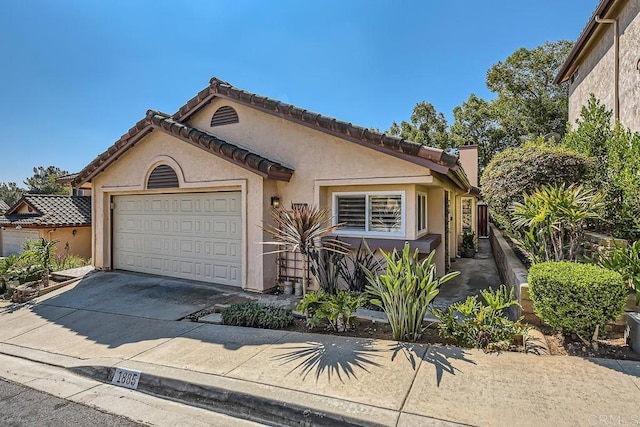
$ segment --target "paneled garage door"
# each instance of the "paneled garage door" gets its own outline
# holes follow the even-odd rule
[[[9,255],[22,253],[23,249],[23,243],[27,240],[39,240],[39,232],[35,230],[22,229],[20,230],[5,228],[1,233],[2,246],[0,254],[5,257]]]
[[[242,286],[241,269],[242,257],[241,192],[218,192],[214,193],[198,193],[114,196],[113,231],[113,248],[114,268],[119,269],[229,285]]]

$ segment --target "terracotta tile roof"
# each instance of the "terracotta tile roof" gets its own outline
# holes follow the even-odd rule
[[[63,175],[56,178],[56,182],[61,183],[69,183],[73,181],[78,175],[78,173],[68,173],[70,174]]]
[[[21,199],[3,214],[0,215],[0,225],[5,226],[16,226],[18,225],[29,228],[48,227],[81,226],[91,225],[91,197],[86,196],[53,195],[25,194]],[[31,208],[32,212],[25,214],[17,213],[19,207],[25,203]]]
[[[82,170],[77,175],[72,181],[72,185],[77,185],[89,180],[103,170],[146,135],[154,130],[158,130],[170,134],[210,153],[216,155],[269,179],[289,181],[294,171],[276,162],[222,140],[208,133],[199,130],[174,120],[169,115],[153,110],[148,110],[145,118],[141,120],[117,141]]]
[[[171,116],[149,110],[146,118],[140,121],[107,150],[99,156],[80,172],[72,184],[76,185],[88,181],[105,168],[145,135],[155,129],[163,130],[237,163],[239,162],[264,176],[264,171],[255,169],[247,164],[246,160],[255,160],[255,154],[223,141],[210,134],[191,128],[186,124],[189,117],[202,109],[217,97],[230,99],[256,109],[376,150],[428,168],[437,174],[445,176],[461,188],[468,191],[472,189],[456,155],[397,137],[392,136],[316,113],[276,100],[242,90],[214,77],[207,86]],[[263,168],[270,163],[276,180],[292,171],[274,161],[264,159]],[[223,144],[227,149],[217,148]]]
[[[2,213],[8,210],[9,208],[9,207],[4,201],[0,199],[0,213]]]
[[[570,78],[576,68],[574,63],[575,61],[591,38],[599,25],[596,21],[596,16],[604,17],[618,0],[601,0],[587,22],[576,42],[562,66],[560,68],[554,80],[555,85],[562,83]]]

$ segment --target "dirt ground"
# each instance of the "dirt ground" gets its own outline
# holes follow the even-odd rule
[[[608,332],[607,336],[598,340],[598,348],[597,350],[590,346],[585,344],[575,335],[565,335],[555,333],[549,328],[542,327],[540,330],[545,335],[550,351],[552,355],[566,355],[584,357],[593,357],[640,361],[640,354],[634,352],[627,344],[623,332]]]

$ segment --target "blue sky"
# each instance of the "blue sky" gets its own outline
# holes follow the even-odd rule
[[[487,69],[520,47],[532,48],[548,41],[577,38],[598,0],[477,1],[379,1],[373,0],[309,1],[119,0],[103,1],[71,0],[25,0],[4,2],[0,20],[0,39],[3,60],[0,69],[0,180],[20,183],[32,173],[32,167],[54,165],[73,172],[81,169],[143,117],[149,107],[171,113],[206,86],[213,75],[239,87],[364,126],[387,129],[393,121],[408,119],[415,103],[424,100],[432,103],[451,120],[451,111],[472,93],[490,99],[484,82]]]

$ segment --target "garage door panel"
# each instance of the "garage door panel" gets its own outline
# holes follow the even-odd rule
[[[114,268],[231,285],[241,285],[242,243],[240,193],[199,193],[197,194],[118,196],[114,197]]]
[[[23,252],[23,245],[26,240],[39,240],[39,232],[36,230],[27,230],[23,229],[19,230],[9,228],[5,228],[2,232],[2,246],[0,249],[0,254],[3,256],[7,256],[13,254],[19,254]]]

